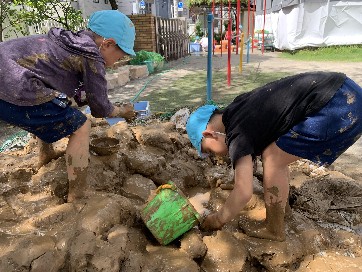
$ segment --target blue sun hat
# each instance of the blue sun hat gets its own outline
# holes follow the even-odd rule
[[[111,38],[115,39],[118,46],[126,53],[130,55],[135,56],[134,48],[135,34],[135,29],[134,25],[130,19],[124,14],[116,10],[102,10],[93,13],[90,18],[88,24],[88,28],[97,34],[107,39]]]
[[[191,114],[187,122],[186,126],[186,130],[189,138],[192,144],[197,150],[200,156],[202,157],[204,156],[202,152],[201,151],[201,142],[203,137],[202,132],[205,131],[205,130],[210,119],[215,110],[218,109],[215,105],[206,105],[199,108]]]

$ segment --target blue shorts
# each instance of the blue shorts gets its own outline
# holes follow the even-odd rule
[[[72,134],[82,126],[86,122],[87,118],[83,113],[76,109],[65,104],[61,106],[51,101],[39,105],[31,106],[19,106],[0,100],[0,119],[8,123],[21,128],[33,134],[45,142],[52,143],[57,141]]]
[[[328,103],[318,112],[310,116],[306,117],[304,121],[296,125],[276,141],[277,146],[287,153],[301,157],[309,160],[320,165],[330,165],[345,151],[358,140],[362,133],[362,88],[349,78],[347,78],[344,83]]]

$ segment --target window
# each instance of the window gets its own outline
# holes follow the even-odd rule
[[[99,0],[93,0],[94,3],[99,3]]]

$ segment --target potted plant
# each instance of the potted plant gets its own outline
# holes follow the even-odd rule
[[[163,66],[164,61],[164,57],[159,54],[159,53],[147,51],[146,50],[142,50],[137,52],[136,51],[136,56],[131,59],[130,64],[133,65],[147,65],[147,67],[149,71],[149,73],[153,73],[154,69],[159,70],[161,70]]]

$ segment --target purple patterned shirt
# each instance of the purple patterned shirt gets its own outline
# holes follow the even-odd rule
[[[107,82],[105,78],[105,63],[92,37],[92,32],[85,30],[80,31],[76,33],[57,28],[52,28],[47,35],[37,35],[24,37],[7,41],[0,43],[0,99],[19,106],[27,106],[36,105],[50,101],[61,93],[63,93],[70,97],[76,96],[82,81],[87,100],[93,116],[98,117],[108,117],[113,110],[113,106],[108,99],[107,90]]]

